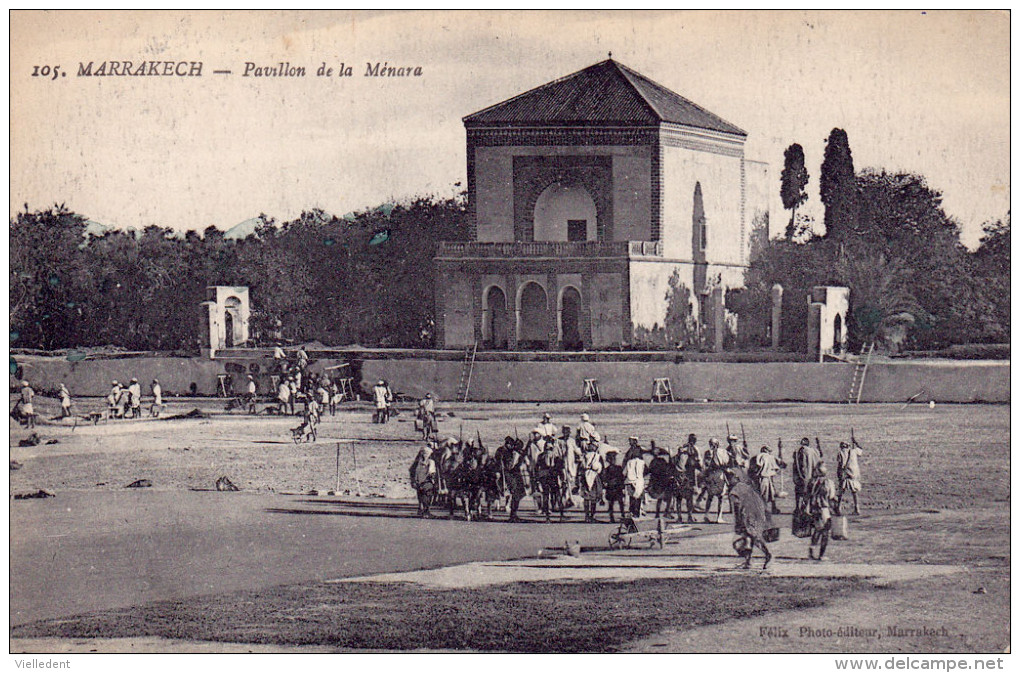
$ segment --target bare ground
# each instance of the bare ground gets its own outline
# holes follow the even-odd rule
[[[924,406],[793,404],[542,404],[494,404],[442,405],[441,431],[442,435],[480,437],[493,450],[505,435],[525,435],[548,410],[557,424],[575,424],[581,411],[588,411],[610,443],[624,446],[629,435],[675,448],[694,432],[704,449],[709,437],[724,437],[727,429],[739,435],[742,425],[753,453],[764,442],[775,448],[777,438],[783,438],[787,458],[802,436],[819,437],[831,464],[839,440],[849,438],[851,427],[866,451],[861,461],[865,486],[861,506],[867,510],[912,509],[965,509],[1009,500],[1009,406],[1000,405],[939,405],[934,410]],[[334,417],[325,417],[316,443],[294,445],[289,431],[300,419],[223,413],[223,402],[209,399],[173,403],[165,415],[187,412],[197,407],[214,415],[204,420],[113,421],[95,426],[46,425],[37,430],[43,442],[55,438],[60,444],[11,449],[11,457],[25,466],[11,475],[12,492],[42,489],[115,489],[145,477],[158,489],[208,489],[224,474],[245,490],[303,493],[313,489],[324,492],[335,488],[338,440],[356,440],[339,446],[341,491],[392,498],[413,496],[407,481],[407,468],[419,446],[408,410],[386,425],[371,424],[368,407],[347,407]],[[56,403],[45,399],[41,404],[43,416],[56,414]],[[12,444],[29,432],[12,423]]]
[[[390,625],[356,621],[371,615],[349,613],[344,623],[378,634],[372,642],[339,637],[308,614],[253,622],[247,635],[228,629],[238,594],[223,595],[214,607],[225,620],[203,623],[200,602],[185,602],[186,613],[198,615],[195,629],[172,633],[125,627],[143,613],[160,618],[155,603],[115,616],[109,613],[84,615],[75,622],[85,631],[60,631],[39,623],[12,640],[12,651],[54,651],[40,642],[71,648],[72,638],[121,636],[125,639],[88,641],[124,651],[242,651],[244,639],[272,648],[383,649],[425,648],[543,650],[583,642],[594,651],[718,651],[721,638],[727,651],[896,652],[1001,651],[1009,641],[1009,406],[997,405],[907,405],[810,405],[794,404],[443,405],[442,434],[474,438],[476,430],[493,449],[506,434],[525,434],[545,410],[553,413],[554,422],[571,424],[586,410],[612,444],[625,444],[631,434],[673,447],[693,431],[705,447],[707,438],[745,429],[752,449],[782,437],[787,457],[801,436],[820,437],[830,464],[838,440],[848,437],[851,427],[864,447],[862,517],[854,520],[852,539],[832,546],[833,558],[848,563],[958,564],[968,571],[878,588],[864,581],[839,586],[800,584],[804,604],[768,600],[750,613],[731,611],[727,584],[704,595],[708,611],[693,621],[664,616],[622,636],[605,636],[598,625],[607,618],[633,620],[662,595],[663,586],[634,582],[628,590],[646,603],[605,597],[603,585],[542,584],[535,592],[495,586],[450,600],[431,598],[458,639],[435,641],[420,633],[411,645],[393,643],[392,634],[409,625],[425,629],[414,614]],[[357,440],[339,445],[340,491],[390,498],[407,497],[406,469],[418,446],[407,412],[388,425],[372,425],[367,407],[349,408],[321,424],[318,443],[293,445],[288,430],[298,419],[223,415],[220,401],[177,402],[168,413],[181,413],[197,406],[215,415],[202,420],[112,422],[93,427],[46,425],[37,430],[43,440],[58,439],[59,444],[12,448],[11,457],[23,465],[11,474],[11,492],[119,489],[135,479],[148,478],[158,490],[210,489],[219,476],[228,475],[241,489],[265,492],[324,492],[335,487],[338,440]],[[466,600],[520,609],[520,644],[482,638],[454,616]],[[946,635],[893,639],[800,637],[800,629],[847,622],[881,630],[898,624],[946,627]],[[341,589],[304,585],[274,588],[256,596],[256,602],[281,600],[297,609],[307,591],[322,593],[322,606],[348,602]],[[573,604],[570,630],[557,633],[527,626],[535,622],[524,617],[549,609],[546,600]],[[355,605],[402,605],[409,598],[395,591],[373,597],[358,593]],[[750,593],[786,595],[780,577],[757,577]],[[759,637],[760,627],[778,624],[799,634],[785,639]],[[11,425],[12,445],[28,431]],[[160,650],[163,634],[182,639]],[[23,637],[63,635],[59,641]],[[46,400],[41,405],[45,414],[57,409]],[[242,644],[199,642],[217,638]]]

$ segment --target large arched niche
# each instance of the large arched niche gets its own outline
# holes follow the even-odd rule
[[[550,334],[550,314],[547,294],[544,287],[538,283],[531,281],[521,287],[518,297],[518,346],[523,349],[547,348]]]
[[[539,196],[536,202],[534,212],[534,241],[597,241],[597,211],[595,203],[586,188],[579,184],[567,184],[556,182],[547,187]]]
[[[509,314],[505,291],[498,285],[492,285],[486,289],[483,295],[483,321],[482,326],[483,342],[487,348],[504,349],[508,347],[510,325],[509,324]]]
[[[584,345],[581,331],[582,309],[581,296],[578,289],[572,286],[565,286],[560,293],[559,322],[559,337],[562,348],[566,350],[582,350]]]

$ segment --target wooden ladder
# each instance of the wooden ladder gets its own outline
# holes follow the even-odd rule
[[[467,402],[468,398],[472,374],[477,351],[477,342],[465,349],[460,382],[458,387],[457,400],[461,402]]]
[[[862,394],[866,374],[874,349],[874,342],[870,342],[862,345],[861,351],[860,355],[855,364],[854,372],[848,397],[848,404],[859,404]]]
[[[673,402],[674,399],[669,378],[656,378],[653,382],[653,389],[650,401],[654,403],[661,402]]]

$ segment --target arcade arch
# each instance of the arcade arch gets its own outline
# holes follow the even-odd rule
[[[518,347],[524,349],[547,348],[550,331],[550,319],[547,294],[545,288],[537,282],[529,281],[522,286],[519,292],[518,298],[517,321]]]

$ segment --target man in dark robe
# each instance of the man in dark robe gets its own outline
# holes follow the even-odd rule
[[[821,461],[820,451],[811,446],[810,439],[806,437],[801,440],[800,445],[794,454],[793,469],[793,476],[795,492],[795,509],[799,512],[806,511],[809,494],[809,486],[814,474],[814,470]]]
[[[734,547],[744,559],[743,568],[749,568],[754,546],[758,546],[764,553],[765,559],[762,569],[766,569],[772,557],[765,540],[766,531],[774,528],[770,513],[758,490],[754,488],[743,469],[736,467],[727,470],[731,506],[734,516],[734,530],[738,537],[734,542]]]
[[[500,460],[502,447],[498,448],[495,455],[490,455],[487,448],[479,440],[478,459],[480,467],[479,474],[479,498],[484,497],[485,505],[485,518],[491,518],[492,508],[492,503],[498,503],[502,496],[502,488],[501,465]]]
[[[412,487],[416,490],[418,498],[418,516],[425,518],[431,517],[430,509],[438,484],[438,472],[436,464],[433,458],[433,452],[430,446],[426,445],[419,452],[410,468],[410,478]]]
[[[624,493],[625,481],[623,466],[619,464],[617,451],[611,450],[606,452],[606,467],[603,473],[604,494],[608,505],[610,523],[615,523],[614,506],[618,508],[622,519],[625,513]]]
[[[670,463],[668,451],[663,448],[657,448],[653,458],[648,467],[648,493],[656,502],[655,515],[659,519],[662,502],[666,502],[665,513],[666,518],[670,516],[672,502],[675,492],[675,486],[674,469]]]
[[[510,501],[509,522],[519,522],[518,511],[520,503],[527,493],[526,482],[527,462],[524,442],[518,439],[509,438],[511,444],[503,454],[503,472]]]

